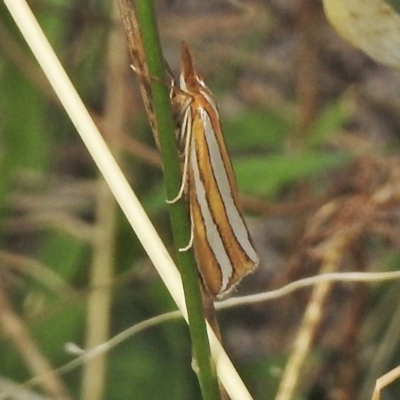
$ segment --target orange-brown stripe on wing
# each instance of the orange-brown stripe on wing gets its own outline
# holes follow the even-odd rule
[[[221,189],[218,185],[218,178],[221,182],[221,177],[215,176],[215,153],[214,155],[214,163],[209,153],[221,150],[216,138],[213,144],[215,148],[211,148],[205,128],[210,129],[209,123],[207,124],[204,117],[200,112],[203,108],[197,107],[194,102],[193,109],[195,115],[193,127],[193,138],[197,161],[200,166],[200,177],[205,189],[205,196],[200,200],[206,203],[211,215],[212,221],[217,228],[218,233],[212,236],[208,235],[204,237],[197,238],[198,234],[195,225],[195,241],[200,241],[205,239],[210,242],[214,240],[221,240],[223,244],[223,251],[226,255],[220,253],[214,254],[215,260],[222,271],[222,282],[220,291],[226,291],[246,274],[252,270],[257,262],[251,259],[244,250],[236,235],[237,235],[228,216],[228,212],[226,208],[227,196],[231,197],[232,204],[231,207],[236,207],[232,195],[234,194],[235,186],[229,189],[229,193],[222,194]],[[246,236],[248,242],[248,246],[252,246],[248,234],[247,229],[241,216],[237,210],[238,215],[241,219],[241,234]],[[228,185],[235,185],[234,176],[225,176]],[[202,259],[201,269],[205,270],[214,268],[213,262],[209,265],[205,265]],[[226,175],[229,174],[229,170],[219,168],[217,173]],[[221,134],[218,126],[213,135]],[[223,163],[222,158],[219,163]],[[223,149],[226,152],[225,146]]]
[[[234,275],[232,278],[232,284],[245,275],[253,270],[259,263],[258,257],[254,250],[253,244],[244,219],[238,197],[238,189],[234,172],[225,142],[221,131],[221,127],[218,114],[214,113],[214,107],[211,107],[210,104],[206,104],[205,109],[210,118],[212,129],[215,134],[215,138],[218,144],[219,155],[220,155],[228,181],[229,187],[229,192],[232,202],[230,206],[226,200],[229,196],[225,196],[225,212],[229,206],[229,210],[235,208],[240,219],[242,233],[245,234],[245,238],[241,238],[247,243],[248,249],[246,255],[238,254],[237,250],[241,248],[246,251],[245,247],[240,243],[236,235],[234,223],[230,219],[228,213],[225,214],[228,221],[229,228],[236,239],[236,242],[231,241],[227,244],[228,252],[233,260],[238,260],[234,262],[235,268]],[[220,191],[221,199],[223,196]],[[216,177],[215,172],[213,177]]]
[[[229,273],[229,268],[233,271],[230,261],[226,253],[216,224],[213,218],[207,199],[207,191],[209,188],[204,180],[204,176],[200,168],[204,167],[201,163],[199,155],[205,150],[201,143],[195,143],[195,136],[199,134],[196,129],[202,128],[198,121],[194,121],[193,128],[192,144],[190,152],[190,171],[189,175],[190,195],[190,206],[194,237],[194,247],[199,268],[204,284],[209,292],[215,296],[219,294],[230,281],[223,282],[223,275]],[[219,259],[224,261],[222,263],[217,261],[216,254],[219,254]],[[223,255],[225,252],[225,260]]]

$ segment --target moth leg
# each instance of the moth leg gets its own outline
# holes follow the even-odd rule
[[[192,137],[191,129],[189,127],[192,125],[189,123],[190,115],[190,109],[187,110],[189,111],[185,113],[182,124],[182,128],[183,136],[185,140],[184,152],[183,153],[184,157],[184,161],[182,175],[182,181],[181,186],[176,197],[170,200],[166,200],[167,204],[173,204],[182,198],[185,190],[188,178],[189,162],[190,157],[189,155],[190,149],[190,145]]]
[[[130,67],[136,74],[145,78],[146,79],[151,79],[158,82],[162,84],[171,90],[174,90],[174,80],[172,76],[168,74],[170,78],[170,82],[168,83],[156,76],[146,73],[143,71],[138,70],[132,63],[130,66]]]
[[[190,236],[188,244],[185,247],[181,248],[178,249],[179,252],[185,252],[189,250],[192,248],[194,240],[194,226],[191,212],[190,215]]]

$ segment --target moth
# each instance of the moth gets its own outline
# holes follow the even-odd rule
[[[243,277],[255,269],[260,262],[254,247],[239,204],[237,183],[222,132],[218,110],[214,96],[194,67],[191,54],[187,45],[182,43],[181,71],[177,90],[171,89],[171,101],[177,116],[177,136],[183,159],[181,190],[175,200],[181,197],[185,192],[189,207],[192,227],[193,244],[200,274],[206,289],[213,297],[221,297],[233,289]]]
[[[247,228],[239,205],[237,184],[222,133],[219,115],[214,96],[205,84],[201,76],[195,71],[191,54],[187,45],[182,43],[181,73],[178,85],[170,72],[171,82],[170,97],[173,108],[176,112],[177,136],[183,161],[182,174],[182,186],[173,202],[185,195],[189,206],[192,228],[192,237],[187,249],[193,244],[200,274],[206,290],[214,297],[220,297],[226,294],[239,283],[243,277],[255,269],[259,261]],[[154,114],[150,84],[150,77],[146,62],[142,39],[136,16],[136,11],[128,0],[119,0],[119,5],[134,69],[138,74],[141,84],[141,91],[158,148],[159,147],[157,123]]]

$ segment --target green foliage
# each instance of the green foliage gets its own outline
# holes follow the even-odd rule
[[[227,144],[233,155],[233,162],[240,190],[248,194],[253,194],[273,198],[277,196],[282,190],[300,180],[322,177],[329,173],[344,167],[351,161],[351,156],[343,152],[323,150],[320,149],[340,127],[344,121],[343,105],[339,102],[333,103],[323,110],[308,133],[305,149],[296,153],[285,150],[286,143],[295,130],[295,124],[291,113],[283,114],[274,110],[254,111],[244,111],[225,122]]]
[[[315,121],[309,134],[309,138],[308,145],[314,147],[314,148],[325,143],[325,141],[332,137],[336,132],[338,132],[345,121],[347,116],[346,115],[343,105],[341,101],[337,101],[330,104],[319,114]]]
[[[88,248],[88,245],[81,240],[63,232],[54,232],[43,235],[42,244],[38,258],[42,263],[50,268],[67,281],[72,281],[81,268],[86,270],[88,264],[85,260],[87,252],[83,251]]]
[[[233,153],[237,151],[243,151],[243,149],[276,149],[281,148],[285,140],[291,133],[293,129],[293,120],[286,115],[283,115],[275,110],[244,110],[233,117],[223,121],[223,126],[228,147]]]
[[[120,346],[115,352],[109,363],[109,375],[110,389],[106,397],[112,399],[119,400],[121,393],[129,393],[140,400],[164,398],[167,393],[169,399],[195,398],[190,394],[197,384],[189,367],[191,361],[187,357],[190,353],[190,346],[188,341],[178,349],[171,349],[167,344],[154,346],[155,343],[161,344],[164,340],[164,333],[152,331],[142,334]],[[118,387],[118,392],[114,389]]]
[[[248,157],[235,160],[235,169],[237,176],[239,186],[243,192],[256,194],[264,196],[274,197],[282,191],[285,187],[298,181],[319,177],[323,177],[327,173],[344,166],[352,159],[344,153],[335,154],[315,152],[310,151],[299,154],[278,154],[261,157]]]
[[[245,366],[241,371],[241,375],[251,388],[255,400],[261,400],[267,398],[273,398],[277,391],[278,387],[284,367],[287,362],[287,358],[285,357],[274,355],[269,355],[271,356],[257,358]],[[256,384],[262,379],[264,381],[264,385],[262,387]]]

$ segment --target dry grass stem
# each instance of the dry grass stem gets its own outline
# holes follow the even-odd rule
[[[323,308],[331,286],[331,282],[321,282],[314,287],[306,310],[294,343],[293,349],[281,379],[277,395],[275,400],[289,400],[293,398],[304,369],[306,358],[312,347],[312,343],[323,314]],[[324,251],[321,255],[321,274],[328,273],[335,271],[338,267],[344,251],[350,238],[348,233],[341,232],[323,244]]]
[[[372,400],[380,400],[380,398],[381,390],[388,386],[389,385],[394,381],[400,378],[400,366],[398,366],[379,378],[376,383],[376,385],[373,393]]]

